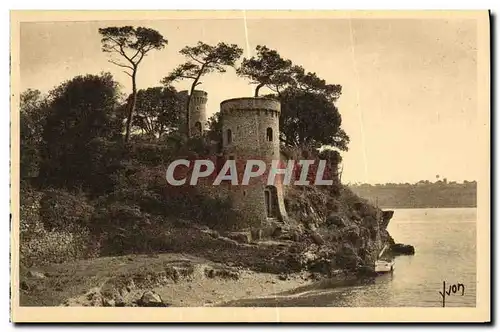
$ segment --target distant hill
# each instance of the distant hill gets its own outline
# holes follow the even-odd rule
[[[438,181],[433,183],[428,181],[421,181],[414,184],[404,183],[406,184],[378,184],[374,185],[366,184],[362,184],[350,185],[349,188],[358,195],[383,208],[438,208],[461,207],[477,207],[476,197],[477,185],[476,181],[460,183],[443,181]]]

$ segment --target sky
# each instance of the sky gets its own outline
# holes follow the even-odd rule
[[[348,183],[412,183],[421,180],[435,181],[437,175],[450,181],[477,180],[480,170],[478,144],[479,131],[477,101],[477,33],[476,20],[454,19],[350,19],[343,18],[301,19],[177,19],[142,21],[102,21],[22,23],[20,34],[20,59],[21,91],[30,88],[46,92],[63,82],[77,75],[110,72],[128,94],[131,90],[130,78],[119,68],[108,62],[110,55],[102,52],[98,27],[127,25],[151,27],[159,31],[169,42],[164,50],[150,52],[139,67],[137,82],[139,89],[161,85],[160,80],[179,64],[185,61],[179,50],[202,41],[209,44],[224,42],[237,44],[244,49],[244,57],[253,56],[257,45],[265,45],[324,79],[329,83],[342,85],[342,94],[337,103],[343,121],[342,126],[350,137],[349,151],[342,153],[343,163],[342,181]],[[208,116],[219,111],[219,105],[224,99],[253,96],[253,88],[247,79],[238,77],[231,67],[225,74],[210,74],[202,79],[199,88],[208,92]],[[180,90],[189,88],[189,81],[173,84]]]

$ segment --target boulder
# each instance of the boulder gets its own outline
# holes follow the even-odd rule
[[[381,222],[381,226],[385,229],[388,225],[394,214],[394,211],[392,210],[388,210],[386,211],[382,211]]]
[[[144,292],[142,296],[137,302],[138,305],[142,307],[164,307],[168,306],[162,300],[160,295],[152,291],[149,290]]]

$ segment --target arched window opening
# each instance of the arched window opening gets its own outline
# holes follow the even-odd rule
[[[229,129],[227,129],[227,144],[231,144],[232,142],[232,131]]]
[[[266,137],[267,141],[273,141],[273,132],[272,128],[267,128],[266,133]]]

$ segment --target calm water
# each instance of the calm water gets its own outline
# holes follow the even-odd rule
[[[442,307],[442,298],[438,291],[443,291],[443,281],[450,285],[460,283],[465,285],[465,294],[446,296],[446,307],[474,307],[476,303],[476,208],[452,208],[450,209],[397,209],[389,225],[388,230],[397,243],[412,244],[415,248],[416,254],[412,256],[401,256],[396,258],[394,273],[376,278],[373,283],[357,286],[308,290],[291,296],[281,296],[264,299],[244,300],[232,305],[253,306],[331,306],[368,307]]]

